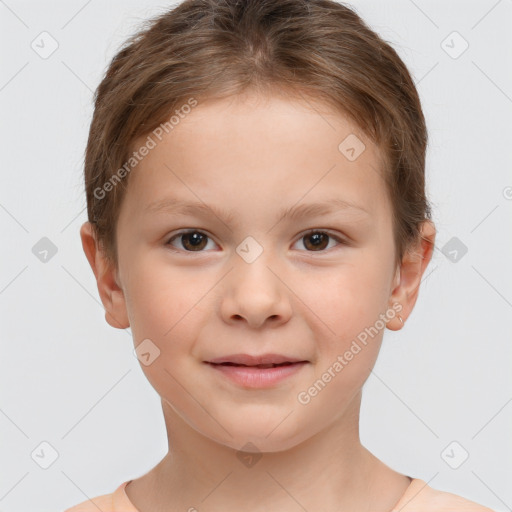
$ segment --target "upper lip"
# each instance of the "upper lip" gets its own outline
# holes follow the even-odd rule
[[[214,364],[229,363],[239,364],[249,366],[253,366],[265,364],[279,364],[289,362],[289,363],[302,362],[308,362],[305,360],[278,354],[264,354],[260,355],[238,354],[233,354],[206,361],[206,362]]]

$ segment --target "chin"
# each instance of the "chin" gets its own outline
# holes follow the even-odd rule
[[[241,451],[253,453],[266,452],[279,452],[288,450],[293,448],[310,437],[302,428],[299,433],[291,424],[284,426],[287,420],[283,421],[284,415],[270,426],[266,423],[264,427],[258,427],[252,422],[241,425],[230,425],[226,427],[232,436],[226,435],[219,439],[217,436],[212,436],[212,439],[237,451]]]

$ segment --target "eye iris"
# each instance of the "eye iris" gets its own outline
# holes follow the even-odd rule
[[[328,237],[329,236],[324,233],[314,233],[307,235],[303,238],[306,240],[313,240],[312,248],[316,249],[322,249],[326,247],[327,246],[325,242],[327,241]],[[305,246],[308,247],[308,243],[305,243]]]
[[[192,241],[191,247],[192,245],[193,250],[198,248],[201,249],[206,245],[205,240],[206,242],[206,238],[203,234],[196,232],[192,232],[190,233],[186,233],[181,235],[182,242],[184,247],[188,249],[186,240]]]

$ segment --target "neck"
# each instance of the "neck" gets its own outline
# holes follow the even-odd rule
[[[402,495],[409,483],[406,477],[393,471],[377,459],[360,443],[358,422],[361,397],[360,392],[346,411],[324,430],[288,450],[262,453],[242,453],[204,436],[185,422],[168,403],[162,401],[169,442],[169,452],[151,472],[127,486],[126,491],[131,501],[141,512],[167,510],[171,507],[177,510],[203,510],[228,512],[237,510],[264,511],[271,509],[283,511],[310,510],[371,510],[377,512],[388,512]]]

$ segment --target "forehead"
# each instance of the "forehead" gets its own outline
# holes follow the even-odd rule
[[[156,144],[132,171],[125,201],[132,207],[142,210],[151,204],[171,197],[220,205],[229,205],[241,212],[246,208],[268,208],[273,204],[280,210],[301,200],[319,202],[327,195],[362,205],[376,215],[379,210],[389,209],[381,168],[382,154],[370,139],[348,118],[325,104],[307,97],[263,96],[256,94],[200,102],[193,108],[175,118],[174,124],[160,135],[160,140],[153,134],[149,134]],[[139,139],[135,147],[144,143],[146,136]]]

